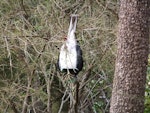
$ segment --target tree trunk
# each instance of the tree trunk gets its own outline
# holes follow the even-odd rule
[[[149,0],[120,0],[119,21],[118,39],[117,41],[118,45],[117,52],[117,56],[115,68],[115,72],[113,84],[112,98],[111,101],[110,113],[143,113],[144,111],[144,99],[145,87],[146,75],[147,65],[148,55],[149,33],[148,23],[149,13],[149,6],[150,8]]]

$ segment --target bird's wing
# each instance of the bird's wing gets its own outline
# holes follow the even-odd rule
[[[78,60],[77,67],[78,71],[81,71],[83,66],[83,60],[82,55],[82,51],[79,45],[76,45],[77,55],[77,62]]]

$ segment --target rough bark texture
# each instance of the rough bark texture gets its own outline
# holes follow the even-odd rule
[[[119,22],[118,41],[117,55],[113,85],[112,97],[111,102],[110,113],[143,113],[144,109],[144,98],[145,86],[146,76],[147,64],[148,54],[149,32],[148,24],[149,12],[149,0],[120,0]]]

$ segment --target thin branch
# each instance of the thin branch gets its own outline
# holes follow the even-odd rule
[[[5,41],[8,54],[9,62],[10,63],[11,75],[13,74],[12,69],[12,65],[13,67],[12,63],[12,59],[10,50],[7,37],[4,37]]]
[[[11,107],[14,112],[15,113],[19,113],[18,109],[16,108],[16,104],[13,102],[14,101],[9,99],[9,102]]]
[[[78,104],[79,98],[79,89],[80,85],[78,80],[77,79],[75,85],[76,83],[76,92],[74,93],[76,93],[75,97],[76,95],[75,99],[76,101],[74,107],[75,105],[74,110],[75,108],[75,113],[78,113],[78,106],[79,102]]]
[[[69,99],[69,97],[70,99],[69,94],[67,98],[66,97],[68,90],[67,92],[67,88],[66,91],[65,91],[63,96],[62,99],[60,107],[58,113],[61,113],[64,103],[66,103]]]
[[[23,110],[22,108],[22,113],[27,113],[28,100],[29,94],[30,96],[30,90],[29,92],[30,88],[32,79],[28,74],[28,83],[25,99],[24,97],[23,108],[22,106]]]

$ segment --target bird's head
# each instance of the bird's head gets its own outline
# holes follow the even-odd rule
[[[63,38],[65,42],[67,40],[67,36],[66,36]]]

